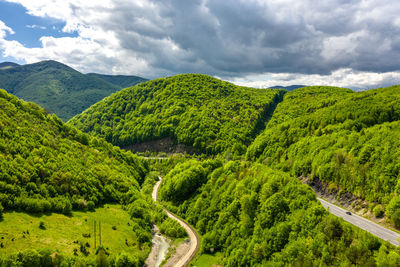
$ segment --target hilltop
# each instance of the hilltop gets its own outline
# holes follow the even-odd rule
[[[36,103],[53,113],[65,121],[89,107],[112,93],[123,88],[118,85],[96,76],[83,74],[66,65],[55,61],[50,60],[32,64],[20,65],[13,63],[3,63],[5,67],[0,69],[0,88],[4,89],[13,94],[27,101],[31,101]],[[132,80],[132,85],[137,84]],[[142,80],[137,79],[138,82]]]
[[[283,94],[284,90],[257,89],[241,87],[205,75],[195,74],[184,74],[150,81],[120,91],[106,98],[70,120],[69,124],[73,125],[84,131],[104,138],[115,145],[135,149],[140,144],[151,142],[167,143],[167,151],[173,150],[175,146],[183,146],[185,151],[190,152],[213,154],[229,151],[234,155],[242,154],[253,140],[257,133],[263,129],[267,118]]]
[[[11,62],[3,62],[1,63],[0,64],[0,70],[8,69],[20,66],[21,65]]]

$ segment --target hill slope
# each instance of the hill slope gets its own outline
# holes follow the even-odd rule
[[[38,211],[51,210],[57,210],[57,207],[41,201],[48,200],[52,204],[51,199],[61,197],[73,206],[78,205],[79,199],[93,201],[96,205],[109,201],[122,201],[129,190],[137,190],[147,171],[147,167],[136,157],[130,153],[123,152],[119,149],[99,139],[91,137],[63,123],[54,115],[47,115],[43,109],[32,103],[22,101],[0,89],[0,178],[1,204],[7,209],[29,209],[25,201],[39,202],[32,204]]]
[[[110,96],[69,121],[73,125],[86,132],[102,137],[116,145],[124,147],[148,141],[169,137],[179,144],[187,145],[196,152],[214,154],[229,150],[235,154],[240,154],[245,152],[246,147],[263,127],[268,115],[273,109],[275,104],[283,94],[284,90],[276,90],[256,89],[241,87],[205,75],[193,74],[185,74],[150,81],[125,89]]]
[[[286,94],[283,101],[278,106],[266,129],[249,148],[247,154],[249,159],[256,159],[269,165],[288,171],[297,176],[307,176],[311,179],[318,179],[328,184],[331,190],[344,190],[340,193],[348,192],[372,203],[400,205],[400,199],[394,198],[399,192],[400,180],[400,167],[398,160],[400,153],[400,86],[396,86],[362,92],[351,92],[344,89],[333,89],[310,87],[295,90]],[[392,217],[394,210],[387,210],[389,216],[400,224],[400,213]],[[370,209],[375,206],[371,204]]]
[[[165,177],[161,186],[160,196],[167,203],[169,208],[192,224],[202,236],[201,254],[214,254],[214,261],[209,263],[225,266],[367,266],[394,266],[400,263],[400,255],[394,247],[328,213],[316,199],[315,195],[310,188],[286,173],[272,169],[260,164],[241,161],[231,161],[227,163],[217,160],[201,161],[193,160],[178,165]]]
[[[0,69],[0,87],[17,96],[25,100],[34,102],[54,113],[64,121],[81,112],[93,104],[114,92],[118,91],[123,87],[110,83],[103,79],[93,76],[85,75],[65,65],[55,61],[41,61],[43,62],[11,67],[13,68]]]
[[[122,88],[126,88],[137,84],[143,82],[148,81],[148,79],[145,79],[141,77],[136,76],[124,75],[108,75],[93,73],[88,73],[87,76],[100,78],[110,83],[118,86]]]
[[[4,208],[6,212],[4,222],[0,222],[2,231],[1,236],[1,248],[6,245],[8,251],[27,247],[25,243],[35,240],[36,248],[48,248],[45,251],[28,250],[11,256],[4,251],[0,255],[0,266],[21,266],[16,263],[25,261],[28,266],[50,266],[33,263],[43,257],[51,261],[50,255],[56,250],[48,245],[56,242],[69,257],[62,255],[60,260],[65,260],[68,265],[74,265],[77,261],[91,263],[95,261],[94,248],[90,257],[72,256],[72,249],[80,246],[72,238],[82,238],[82,231],[88,231],[93,222],[88,223],[84,217],[72,219],[65,218],[61,223],[51,217],[59,218],[63,216],[50,216],[50,212],[62,213],[72,217],[72,210],[93,211],[87,218],[98,218],[95,207],[107,203],[119,203],[124,205],[124,210],[120,209],[118,211],[124,219],[124,231],[130,231],[130,244],[123,240],[112,240],[119,249],[114,251],[114,258],[126,248],[132,254],[127,258],[136,257],[138,265],[142,265],[151,247],[151,209],[145,196],[140,193],[140,185],[148,171],[147,162],[143,161],[129,152],[125,152],[101,139],[89,136],[72,127],[65,124],[54,115],[48,115],[45,110],[33,103],[23,101],[1,89],[0,92],[0,218]],[[32,214],[37,217],[46,214],[41,220],[46,222],[46,239],[33,235],[35,231],[31,230],[31,236],[27,230],[34,227],[28,215],[21,212]],[[68,224],[72,235],[61,233],[57,226],[63,223]],[[25,232],[17,232],[8,228],[15,229],[15,223],[27,225],[18,225]],[[81,254],[89,249],[89,244],[84,249],[81,244]],[[9,222],[10,216],[19,220]],[[57,240],[61,235],[65,235],[62,240]],[[102,209],[106,214],[108,209]],[[50,234],[54,230],[54,237]],[[13,232],[12,236],[6,234]],[[159,213],[160,219],[163,213]]]

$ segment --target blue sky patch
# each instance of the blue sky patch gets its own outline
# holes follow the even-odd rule
[[[12,34],[8,34],[6,38],[8,40],[14,40],[19,42],[26,47],[30,48],[37,47],[41,47],[40,37],[45,36],[52,36],[56,38],[63,37],[75,37],[79,35],[76,33],[68,33],[62,32],[62,28],[65,26],[65,22],[51,18],[46,18],[38,17],[27,14],[27,10],[19,4],[5,2],[0,0],[0,19],[16,33]]]

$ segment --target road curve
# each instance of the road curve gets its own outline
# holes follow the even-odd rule
[[[187,266],[193,258],[199,249],[200,245],[200,239],[198,235],[192,227],[182,220],[168,211],[168,210],[164,209],[164,210],[171,219],[175,220],[185,229],[188,234],[190,241],[190,248],[187,254],[184,255],[174,266],[176,267]],[[152,196],[153,200],[158,203],[158,190],[160,185],[162,181],[162,177],[159,177],[160,180],[156,183],[153,189]]]
[[[384,240],[388,241],[396,246],[400,245],[398,239],[400,235],[399,234],[380,225],[364,218],[355,214],[351,213],[352,214],[346,214],[348,211],[333,204],[321,198],[317,198],[326,209],[335,216],[343,218],[346,221]]]

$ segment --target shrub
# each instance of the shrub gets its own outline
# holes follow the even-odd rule
[[[40,229],[45,230],[46,228],[45,223],[42,221],[40,221],[39,226]]]
[[[383,216],[384,212],[384,211],[381,205],[376,205],[378,206],[375,206],[373,210],[373,214],[378,218]]]
[[[94,211],[95,209],[95,203],[92,201],[88,201],[87,203],[87,207],[89,211]]]

